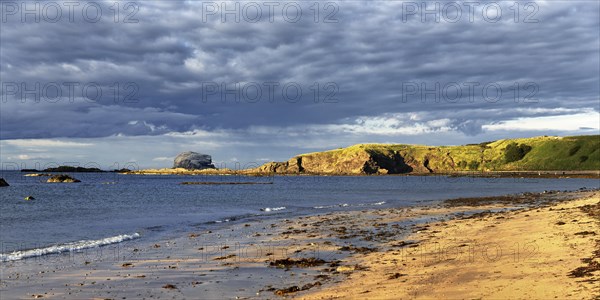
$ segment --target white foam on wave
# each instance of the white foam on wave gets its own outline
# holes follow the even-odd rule
[[[382,202],[369,203],[361,204],[356,205],[358,206],[377,206],[382,205],[386,203],[385,201],[380,201]]]
[[[346,203],[340,203],[342,204],[332,205],[319,206],[315,206],[312,208],[319,209],[331,208],[338,207],[347,207],[350,205]]]
[[[113,244],[141,237],[139,233],[135,233],[130,235],[125,234],[106,238],[97,240],[84,240],[41,248],[30,249],[28,250],[15,251],[11,253],[4,254],[0,254],[0,261],[4,262],[20,260],[28,258],[41,256],[51,254],[57,254],[65,252],[71,252]]]
[[[272,208],[266,207],[268,208],[262,208],[261,211],[269,212],[274,211],[284,210],[287,208],[285,207],[276,207]]]
[[[380,201],[382,202],[368,203],[362,203],[350,205],[351,204],[343,203],[335,205],[334,205],[314,206],[313,208],[318,209],[333,208],[338,207],[354,207],[371,206],[375,206],[382,205],[386,203],[385,201]]]

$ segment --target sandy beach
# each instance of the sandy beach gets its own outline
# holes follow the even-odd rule
[[[80,252],[44,256],[1,264],[0,294],[7,299],[140,299],[245,299],[249,298],[270,299],[282,298],[317,299],[433,299],[596,299],[600,294],[600,256],[599,227],[600,195],[599,191],[579,191],[567,193],[560,192],[449,200],[436,205],[340,212],[294,218],[289,220],[234,223],[213,231],[180,232],[160,241],[148,243],[142,239]]]
[[[599,229],[600,198],[598,192],[574,200],[542,207],[499,213],[485,213],[446,222],[435,222],[424,228],[420,228],[409,238],[418,242],[415,247],[369,254],[358,258],[355,262],[367,270],[352,274],[340,285],[299,297],[303,299],[359,298],[388,299],[594,299],[600,295],[600,265],[600,241],[597,236]],[[595,218],[587,212],[595,211]]]

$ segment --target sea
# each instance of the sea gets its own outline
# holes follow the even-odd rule
[[[187,232],[221,227],[232,222],[246,222],[259,220],[280,219],[339,211],[436,204],[446,199],[463,197],[490,196],[554,190],[566,191],[600,188],[600,184],[597,179],[555,178],[489,178],[430,176],[269,176],[263,177],[203,175],[197,176],[163,175],[129,175],[114,173],[69,173],[82,183],[46,183],[47,177],[27,177],[16,171],[4,171],[0,174],[11,186],[0,188],[0,263],[59,253],[139,240],[153,241]],[[181,182],[227,182],[243,183],[250,182],[257,184],[185,185]],[[24,200],[31,195],[34,200]]]

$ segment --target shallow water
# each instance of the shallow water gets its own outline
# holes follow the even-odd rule
[[[575,190],[583,187],[599,188],[598,180],[591,179],[548,179],[504,178],[500,179],[434,176],[424,177],[390,176],[358,177],[330,176],[325,177],[305,176],[275,177],[203,176],[122,175],[113,173],[80,173],[70,174],[83,182],[71,184],[55,184],[45,183],[46,177],[25,177],[19,172],[2,172],[1,176],[12,186],[0,189],[0,236],[2,260],[18,259],[18,256],[7,256],[16,250],[33,249],[47,249],[51,246],[73,243],[80,248],[83,240],[92,246],[106,242],[120,242],[119,236],[131,237],[148,240],[190,229],[218,227],[227,222],[269,218],[285,218],[297,215],[321,213],[331,211],[404,206],[432,203],[449,198],[498,195],[549,190]],[[274,184],[238,185],[179,185],[183,181],[270,182]],[[24,201],[30,195],[36,198],[31,201]]]

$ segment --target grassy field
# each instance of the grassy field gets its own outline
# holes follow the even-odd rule
[[[508,139],[469,145],[453,146],[436,146],[393,144],[360,144],[328,151],[303,154],[297,156],[291,160],[300,161],[303,172],[310,173],[376,173],[380,174],[403,173],[431,173],[461,171],[526,171],[549,170],[600,170],[600,135],[586,136],[556,137],[547,136],[516,139]]]

